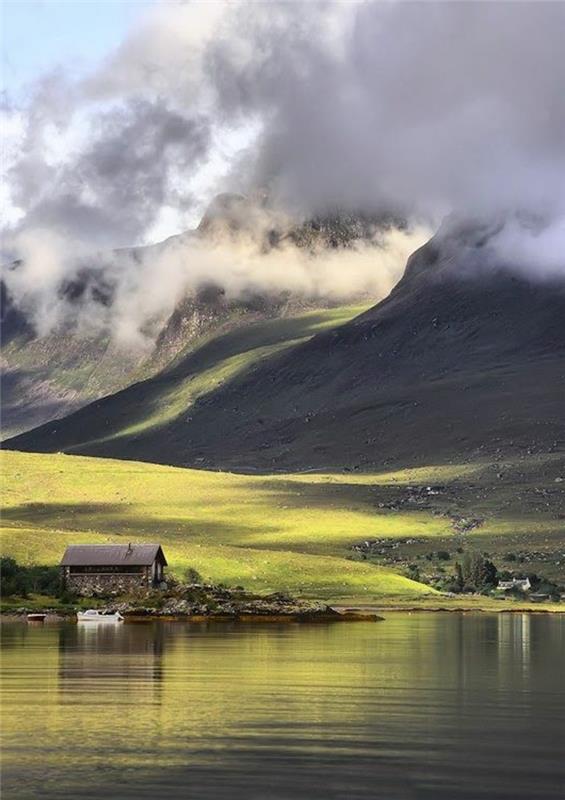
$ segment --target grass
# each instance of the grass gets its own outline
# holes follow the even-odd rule
[[[340,325],[366,310],[367,305],[353,305],[307,312],[296,316],[264,320],[239,327],[222,334],[205,335],[191,344],[190,349],[175,359],[170,367],[143,382],[134,384],[122,391],[105,398],[100,407],[102,412],[99,418],[93,408],[82,413],[78,428],[78,439],[86,435],[85,441],[76,442],[78,446],[115,443],[119,445],[140,435],[162,429],[177,419],[189,416],[191,409],[198,400],[284,350],[293,347],[320,332]]]
[[[286,590],[305,596],[332,597],[359,595],[369,598],[388,596],[416,597],[431,590],[388,569],[347,559],[349,544],[385,529],[391,537],[404,530],[423,530],[432,537],[444,531],[444,521],[377,516],[364,497],[335,497],[332,490],[314,505],[304,493],[304,480],[290,481],[280,476],[262,477],[204,472],[137,463],[68,456],[7,452],[0,454],[5,485],[1,553],[15,557],[21,563],[57,564],[67,544],[136,541],[158,541],[163,544],[173,571],[180,575],[189,566],[198,570],[206,579],[263,591]],[[312,476],[312,485],[320,486],[320,476]]]
[[[292,475],[248,476],[76,456],[5,452],[0,454],[3,476],[2,555],[11,555],[23,564],[57,564],[67,544],[136,541],[162,542],[173,572],[180,576],[189,566],[197,569],[205,579],[262,591],[286,590],[301,596],[408,607],[437,606],[440,596],[424,585],[408,580],[392,566],[351,560],[351,545],[369,539],[418,537],[420,550],[436,550],[464,540],[467,546],[505,549],[506,543],[524,539],[532,547],[542,548],[545,540],[562,546],[563,539],[550,520],[538,519],[534,529],[528,516],[488,517],[483,526],[462,537],[454,532],[450,518],[426,509],[392,511],[378,507],[379,494],[413,484],[438,481],[463,485],[473,497],[484,473],[478,465],[447,466],[370,475],[308,473]],[[464,598],[448,602],[452,607],[515,607],[512,603]],[[487,495],[487,506],[495,501]]]
[[[64,604],[58,598],[47,595],[39,594],[30,594],[26,597],[12,596],[4,598],[0,601],[0,612],[5,613],[21,607],[31,610],[38,610],[51,609],[56,612],[65,608]]]
[[[419,597],[415,602],[405,598],[390,598],[376,599],[370,606],[372,610],[389,612],[396,611],[402,612],[413,611],[433,611],[486,612],[565,613],[565,607],[564,603],[548,602],[531,602],[526,597],[522,600],[513,598],[501,599],[489,596],[461,595],[454,597],[446,597],[440,594]],[[357,596],[349,598],[340,598],[339,607],[344,608],[363,608],[365,602],[362,597]]]

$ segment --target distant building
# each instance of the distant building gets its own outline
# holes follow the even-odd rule
[[[513,578],[512,580],[506,581],[499,581],[497,588],[505,591],[509,591],[514,589],[518,589],[519,591],[526,592],[530,590],[531,584],[529,578],[523,579],[519,579]]]
[[[68,545],[60,565],[63,584],[67,590],[83,595],[111,593],[116,594],[142,588],[146,589],[159,585],[163,580],[167,561],[160,544],[131,544],[125,545]]]

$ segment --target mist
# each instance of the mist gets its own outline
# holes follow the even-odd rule
[[[207,236],[192,232],[170,238],[158,246],[105,252],[83,252],[80,256],[65,242],[44,231],[23,234],[18,247],[23,259],[19,267],[6,275],[8,285],[17,305],[24,310],[40,335],[45,335],[58,328],[72,329],[84,335],[106,332],[121,347],[139,351],[149,351],[163,326],[179,302],[186,297],[196,298],[204,289],[215,288],[225,306],[242,303],[259,296],[274,304],[283,302],[325,305],[353,302],[375,302],[386,296],[401,276],[408,256],[429,238],[429,231],[421,226],[405,230],[375,227],[372,235],[354,240],[345,248],[303,248],[285,239],[266,251],[264,223],[271,218],[267,215],[250,230]],[[86,285],[78,301],[75,293],[62,291],[75,281]]]
[[[407,254],[449,214],[472,220],[507,219],[491,248],[493,259],[534,277],[564,276],[565,164],[565,59],[561,56],[565,27],[565,4],[537,2],[501,3],[448,2],[284,3],[189,3],[160,5],[140,20],[127,39],[89,74],[76,76],[64,66],[37,81],[25,102],[9,101],[5,112],[12,138],[6,179],[8,218],[3,237],[5,251],[25,265],[5,274],[16,301],[28,309],[41,333],[51,330],[70,312],[57,287],[76,273],[86,253],[104,252],[104,268],[116,290],[111,309],[85,302],[79,314],[81,327],[105,324],[119,340],[145,340],[150,321],[172,309],[183,293],[211,279],[236,298],[253,287],[347,300],[365,291],[378,301],[401,275]],[[254,244],[174,242],[148,261],[106,255],[114,248],[149,243],[194,226],[216,192],[265,192],[272,210],[297,221],[333,212],[387,214],[408,220],[411,233],[396,232],[380,249],[360,242],[351,250],[313,255],[285,246],[266,255]],[[535,230],[523,221],[534,217],[539,221]]]

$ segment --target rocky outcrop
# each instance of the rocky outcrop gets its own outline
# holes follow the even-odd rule
[[[134,597],[120,598],[108,604],[107,611],[118,611],[125,617],[155,616],[164,617],[214,617],[237,618],[269,618],[290,617],[298,619],[311,619],[337,616],[337,613],[326,604],[312,601],[298,600],[287,595],[279,593],[263,596],[250,595],[241,589],[231,589],[209,585],[194,584],[186,586],[174,586],[164,592],[149,592]]]
[[[126,620],[144,618],[185,619],[189,621],[213,620],[258,621],[330,622],[335,621],[376,621],[382,619],[373,613],[349,610],[340,612],[323,602],[297,599],[281,592],[268,595],[256,595],[248,593],[240,587],[234,589],[220,586],[200,584],[180,584],[172,580],[165,590],[134,590],[119,597],[108,597],[105,607],[97,606],[100,611],[119,612]],[[69,605],[63,609],[44,609],[51,622],[69,615],[74,617],[78,609]],[[10,611],[8,615],[17,618],[25,617],[29,611],[40,612],[35,608],[19,607]]]
[[[379,619],[373,614],[352,614],[344,615],[323,602],[297,599],[281,592],[268,595],[253,595],[240,588],[233,589],[219,586],[199,584],[184,585],[173,583],[164,591],[140,592],[135,595],[112,599],[104,609],[113,613],[118,611],[126,618],[152,617],[198,619],[230,619],[244,621],[272,621],[283,620],[306,621],[339,621],[347,619]]]

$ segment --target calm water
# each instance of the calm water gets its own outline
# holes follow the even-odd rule
[[[538,615],[389,614],[386,622],[324,625],[189,625],[182,623],[148,623],[94,628],[69,624],[34,626],[16,623],[2,624],[3,798],[192,798],[199,800],[309,800],[341,798],[445,798],[450,800],[492,798],[564,799],[565,787],[565,617]]]

